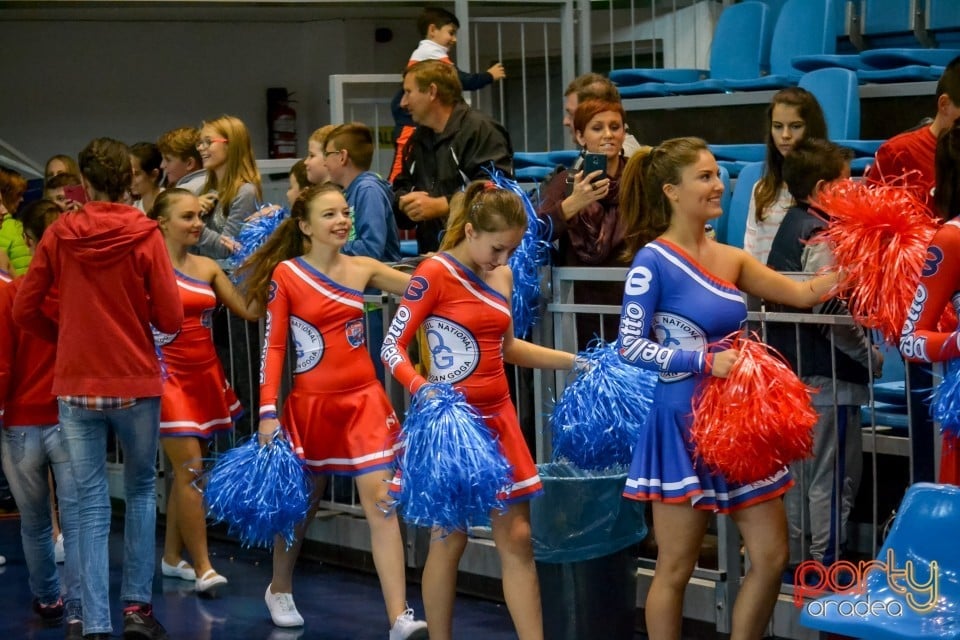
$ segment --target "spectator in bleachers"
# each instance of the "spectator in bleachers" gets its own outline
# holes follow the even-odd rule
[[[907,359],[919,363],[944,362],[960,357],[960,344],[957,339],[957,327],[939,327],[944,309],[949,303],[957,310],[956,296],[960,288],[960,226],[956,218],[960,211],[960,120],[939,137],[935,157],[936,177],[933,205],[940,218],[946,221],[938,230],[930,242],[925,267],[900,340],[900,352]],[[953,432],[944,430],[938,482],[960,485],[960,441]]]
[[[0,250],[8,260],[9,265],[15,275],[21,275],[25,273],[31,260],[31,254],[23,238],[23,227],[17,215],[27,189],[27,181],[16,171],[0,168],[0,226]],[[0,266],[4,265],[0,259]]]
[[[789,524],[791,565],[810,559],[829,565],[839,559],[840,550],[836,545],[845,543],[848,517],[859,489],[862,469],[861,406],[869,402],[870,360],[874,377],[879,377],[882,367],[882,355],[861,326],[800,324],[798,328],[790,323],[767,323],[767,342],[783,354],[805,383],[817,390],[812,399],[819,416],[814,429],[813,457],[791,464],[791,472],[799,484],[786,494],[785,501]],[[827,226],[829,216],[810,203],[824,184],[849,176],[850,152],[826,140],[808,138],[795,145],[783,162],[783,178],[797,204],[788,210],[773,241],[767,264],[778,271],[816,273],[834,262],[828,246],[807,243]],[[849,315],[845,305],[836,297],[815,306],[810,312],[833,315]],[[767,305],[770,311],[800,313],[804,310],[781,305]],[[802,349],[802,358],[798,356],[798,343]]]
[[[150,326],[168,334],[179,331],[183,315],[170,262],[157,224],[135,209],[118,203],[131,183],[129,147],[112,139],[102,138],[92,141],[78,156],[88,201],[79,211],[61,217],[45,232],[14,302],[13,320],[25,330],[58,344],[52,389],[59,399],[59,419],[68,447],[80,508],[81,586],[85,638],[108,638],[111,633],[108,542],[111,518],[106,459],[107,433],[111,428],[122,448],[125,498],[124,565],[121,596],[124,600],[124,635],[159,639],[167,637],[151,607],[155,560],[156,466],[162,382]],[[41,307],[52,289],[59,293],[57,319],[49,319]]]
[[[409,58],[407,66],[426,60],[438,60],[453,65],[449,52],[456,43],[456,36],[460,26],[457,17],[448,10],[438,7],[425,7],[416,21],[422,39]],[[391,109],[395,122],[393,135],[395,148],[395,152],[388,181],[392,183],[400,172],[402,168],[403,151],[416,127],[416,123],[401,105],[404,90],[400,89],[391,102]],[[468,73],[456,68],[463,92],[478,90],[506,77],[505,69],[500,62],[496,62],[483,73]]]
[[[178,285],[184,316],[183,326],[176,335],[154,334],[166,372],[160,412],[160,443],[173,466],[173,482],[167,505],[166,532],[161,567],[163,575],[194,581],[196,593],[208,592],[227,582],[212,566],[208,555],[205,516],[202,495],[194,486],[209,452],[209,441],[219,433],[232,430],[234,419],[244,410],[227,380],[213,343],[211,331],[212,317],[220,302],[241,318],[253,321],[259,317],[257,304],[248,306],[222,269],[211,259],[190,254],[188,249],[198,241],[203,224],[198,197],[185,189],[174,188],[160,194],[148,216],[157,222],[162,233]],[[185,545],[193,565],[181,558]]]
[[[394,211],[399,229],[416,228],[418,251],[422,254],[437,250],[449,211],[449,199],[473,180],[486,178],[486,170],[494,168],[512,176],[512,149],[507,131],[487,115],[468,106],[462,99],[462,89],[454,66],[435,60],[425,60],[408,67],[404,72],[404,94],[401,105],[408,110],[418,126],[405,149],[401,171],[394,181]]]
[[[927,206],[931,216],[941,216],[934,203],[935,169],[935,157],[938,138],[952,127],[960,115],[960,57],[956,57],[947,65],[936,86],[936,113],[931,124],[895,136],[882,144],[876,152],[875,161],[865,174],[865,179],[871,183],[903,185],[914,189],[917,198]]]
[[[374,151],[372,131],[365,125],[357,122],[337,126],[327,137],[324,152],[324,160],[330,180],[342,188],[353,215],[352,237],[342,249],[346,255],[368,256],[381,261],[394,262],[400,260],[399,234],[392,209],[392,192],[388,183],[370,170]]]
[[[0,409],[3,420],[3,468],[19,511],[22,544],[33,600],[32,609],[44,623],[55,624],[65,618],[69,633],[82,632],[82,620],[79,566],[78,509],[75,480],[63,432],[58,425],[57,398],[51,392],[56,354],[56,344],[28,333],[13,324],[12,310],[15,293],[24,279],[18,279],[0,288],[0,324],[5,328],[0,334]],[[24,235],[29,249],[33,251],[46,229],[61,213],[60,206],[49,200],[42,199],[29,204],[23,212]],[[65,531],[64,548],[67,555],[61,582],[56,566],[55,539],[56,522],[50,508],[51,486],[48,482],[48,466],[56,477],[62,521]],[[57,302],[51,298],[43,304],[51,314]]]
[[[766,111],[766,160],[763,174],[752,190],[748,208],[743,248],[760,262],[766,264],[772,241],[782,220],[788,211],[795,203],[782,177],[784,159],[798,142],[806,138],[827,138],[827,128],[822,108],[813,94],[799,87],[789,87],[776,93]]]
[[[613,82],[604,76],[597,73],[587,73],[579,76],[569,83],[564,92],[564,110],[563,125],[569,129],[574,143],[579,144],[574,124],[574,116],[580,103],[589,99],[596,99],[620,103],[621,99],[619,92]],[[622,145],[625,158],[628,158],[641,148],[640,144],[632,134],[626,132]],[[627,130],[627,125],[624,121],[624,129]]]
[[[182,127],[167,132],[161,135],[157,142],[157,146],[162,156],[161,169],[164,174],[165,186],[170,187],[175,187],[187,189],[197,195],[201,195],[206,179],[206,173],[202,165],[202,159],[197,147],[200,136],[200,130],[194,127]]]
[[[692,138],[669,139],[648,153],[640,152],[628,161],[622,179],[626,184],[643,179],[647,207],[625,211],[641,231],[630,237],[629,249],[638,250],[626,280],[618,348],[624,361],[660,373],[652,409],[637,441],[624,493],[627,498],[651,502],[658,557],[645,608],[648,635],[652,638],[680,638],[684,595],[699,556],[711,513],[728,513],[741,533],[750,563],[732,610],[731,638],[761,639],[779,595],[782,572],[788,560],[787,523],[781,497],[794,482],[785,468],[762,480],[746,485],[730,481],[695,456],[689,433],[692,421],[692,400],[696,386],[708,376],[727,377],[739,351],[716,346],[726,335],[740,329],[747,315],[741,292],[802,308],[812,308],[837,282],[836,274],[823,275],[804,282],[795,281],[767,267],[742,250],[708,239],[705,222],[720,215],[723,189],[719,166],[703,140]]]
[[[304,159],[307,177],[310,183],[314,185],[322,184],[329,181],[329,175],[326,168],[324,153],[327,137],[336,127],[336,125],[328,124],[315,130],[311,135],[308,141],[308,150],[307,155]]]
[[[301,192],[309,186],[310,184],[307,174],[304,160],[300,159],[291,167],[289,175],[289,187],[286,193],[287,203],[291,208]]]
[[[620,180],[626,162],[622,147],[625,133],[623,108],[619,100],[606,100],[593,98],[580,103],[574,115],[573,124],[577,141],[585,152],[603,154],[607,158],[605,170],[585,174],[584,170],[564,169],[558,171],[542,189],[538,215],[552,222],[553,239],[560,241],[555,263],[560,266],[626,266],[632,256],[626,256],[624,242],[627,231],[621,211]],[[575,282],[574,296],[576,303],[619,305],[622,297],[622,282]],[[601,335],[601,323],[595,314],[577,314],[578,348],[582,349],[596,335]],[[610,314],[602,324],[604,340],[611,341],[615,337],[619,321],[618,314]]]
[[[206,182],[200,197],[205,223],[200,240],[193,249],[194,253],[217,259],[228,258],[236,245],[234,240],[245,220],[255,213],[262,196],[261,179],[247,128],[241,120],[233,116],[225,115],[211,121],[204,122],[196,145],[206,171]]]
[[[68,155],[59,154],[53,156],[48,159],[45,165],[44,180],[44,187],[52,177],[65,173],[73,174],[79,181],[80,177],[80,171],[76,161]]]
[[[61,173],[51,177],[45,184],[43,192],[43,198],[57,203],[63,211],[79,209],[83,204],[72,199],[66,192],[65,187],[73,187],[80,186],[81,182],[80,178],[70,173]]]
[[[132,171],[131,194],[135,199],[133,206],[145,212],[150,211],[157,196],[163,189],[162,183],[163,179],[162,168],[163,158],[156,144],[148,142],[140,142],[131,146],[131,165]]]

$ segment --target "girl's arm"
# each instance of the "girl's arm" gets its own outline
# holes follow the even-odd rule
[[[403,295],[407,289],[409,283],[411,279],[411,275],[390,267],[383,263],[371,258],[362,257],[358,257],[354,260],[359,260],[370,268],[370,278],[368,282],[369,286],[398,295]]]
[[[260,317],[261,311],[258,303],[254,301],[246,303],[243,296],[236,288],[229,278],[216,262],[208,258],[196,256],[197,259],[203,261],[209,275],[208,279],[219,301],[223,303],[231,312],[245,320],[254,321]]]
[[[569,353],[534,344],[522,339],[515,338],[514,325],[512,318],[503,336],[502,352],[504,361],[510,364],[531,368],[570,370],[574,368],[575,360],[574,354]],[[513,286],[513,277],[510,268],[502,268],[503,276],[501,293],[506,292],[508,308],[512,308],[511,294]]]
[[[265,334],[260,373],[260,400],[259,415],[260,423],[259,432],[270,435],[277,427],[279,389],[285,360],[290,311],[290,298],[284,275],[286,267],[281,263],[274,271],[267,303],[265,322]]]
[[[755,258],[744,251],[733,247],[726,248],[736,256],[740,266],[736,284],[739,289],[760,298],[799,308],[811,308],[824,301],[837,282],[838,276],[837,271],[802,281],[794,280],[762,264]]]
[[[947,360],[960,356],[960,331],[942,332],[937,330],[939,321],[945,307],[960,285],[960,234],[960,229],[951,223],[940,228],[933,237],[927,252],[927,259],[901,335],[900,352],[904,357],[914,361],[930,362]]]
[[[402,301],[386,333],[381,351],[381,359],[392,375],[413,394],[428,381],[415,370],[408,353],[408,348],[417,330],[437,305],[440,293],[439,289],[440,275],[436,268],[444,268],[434,260],[428,259],[419,266],[410,280]]]

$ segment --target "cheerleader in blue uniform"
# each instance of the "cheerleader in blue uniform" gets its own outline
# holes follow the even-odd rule
[[[742,486],[726,480],[694,456],[690,440],[691,400],[696,384],[706,376],[727,377],[739,352],[710,346],[741,327],[747,314],[741,291],[796,307],[809,308],[822,300],[837,280],[834,273],[798,283],[768,268],[742,250],[721,244],[705,236],[705,223],[721,214],[722,184],[717,163],[702,139],[678,138],[631,157],[621,181],[622,198],[645,202],[645,206],[625,208],[629,230],[628,250],[638,250],[626,279],[618,349],[623,361],[661,372],[652,409],[637,443],[624,495],[628,498],[651,502],[658,555],[656,569],[645,606],[647,631],[652,640],[680,639],[683,594],[698,559],[710,512],[728,513],[740,529],[751,563],[733,609],[732,640],[760,638],[772,612],[788,555],[786,519],[781,496],[794,484],[786,468],[761,481]]]
[[[160,347],[165,374],[164,389],[161,401],[160,442],[173,467],[174,479],[167,506],[166,531],[161,567],[164,576],[192,580],[198,593],[209,593],[228,581],[212,568],[208,554],[204,510],[201,494],[193,486],[207,454],[209,440],[219,432],[232,430],[236,419],[242,414],[242,407],[226,377],[214,346],[211,330],[213,314],[219,301],[248,321],[257,319],[258,305],[247,305],[221,268],[211,259],[189,253],[189,249],[198,243],[203,227],[199,198],[185,189],[168,189],[158,196],[148,215],[159,223],[173,267],[184,311],[183,328],[175,335],[156,334],[155,339]],[[180,557],[185,545],[193,562],[192,566]]]

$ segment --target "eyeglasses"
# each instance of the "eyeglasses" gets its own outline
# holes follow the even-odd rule
[[[323,154],[324,158],[326,158],[332,155],[336,155],[340,153],[343,149],[326,149],[328,150],[324,150]]]
[[[229,139],[223,138],[212,138],[206,137],[197,141],[196,145],[195,145],[197,149],[209,148],[212,144],[217,143],[227,143]]]

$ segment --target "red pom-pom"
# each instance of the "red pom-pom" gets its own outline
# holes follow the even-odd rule
[[[828,228],[814,239],[812,243],[827,242],[844,277],[837,288],[848,302],[850,312],[857,322],[868,328],[877,329],[889,344],[898,345],[908,309],[914,297],[926,256],[928,244],[939,225],[910,189],[901,186],[873,185],[847,180],[830,183],[816,196],[815,205],[830,216]]]
[[[690,435],[696,452],[713,471],[718,472],[730,481],[746,484],[769,477],[790,463],[811,455],[813,443],[812,429],[818,418],[810,402],[813,389],[804,384],[775,350],[758,341],[737,336],[728,338],[731,347],[741,352],[726,378],[711,377],[699,386],[693,401],[694,412]]]

